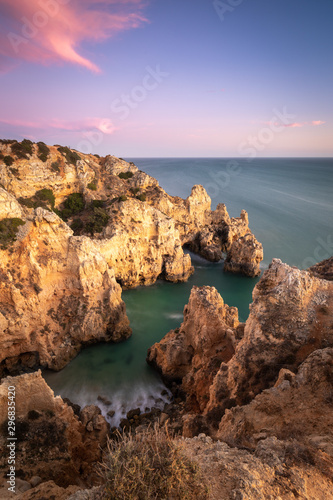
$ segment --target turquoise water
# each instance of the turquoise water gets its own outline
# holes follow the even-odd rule
[[[250,226],[258,240],[263,243],[265,256],[262,268],[266,268],[274,256],[280,258],[286,263],[304,268],[333,254],[333,161],[329,159],[263,159],[250,162],[239,160],[231,165],[226,159],[131,159],[138,167],[159,180],[161,186],[170,194],[187,197],[195,183],[204,185],[212,198],[213,208],[219,202],[226,203],[230,216],[238,216],[243,208],[249,212]],[[246,320],[253,287],[258,280],[235,275],[223,274],[221,263],[209,263],[197,256],[191,254],[196,273],[185,283],[175,284],[159,282],[150,287],[142,287],[122,292],[133,331],[131,339],[119,345],[98,345],[86,349],[60,373],[45,373],[45,378],[55,392],[81,405],[98,403],[104,414],[110,409],[117,411],[110,423],[118,424],[120,418],[130,409],[139,406],[143,410],[147,407],[163,405],[168,396],[161,396],[164,387],[158,376],[147,365],[145,361],[147,350],[154,342],[158,341],[171,329],[181,325],[183,307],[187,303],[192,285],[208,285],[216,287],[227,304],[238,307],[241,321]],[[107,397],[112,403],[110,408],[97,401],[98,394]]]

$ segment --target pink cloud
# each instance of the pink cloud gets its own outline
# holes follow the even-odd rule
[[[0,35],[0,69],[1,65],[1,56],[14,59],[44,64],[49,64],[64,61],[82,66],[94,72],[100,72],[99,67],[88,58],[79,53],[80,45],[85,41],[99,42],[109,38],[125,30],[136,28],[148,21],[140,14],[145,5],[143,0],[30,0],[0,0],[0,6],[4,12],[3,17],[5,24]]]
[[[0,119],[0,123],[14,127],[18,127],[19,129],[24,131],[33,129],[34,130],[55,130],[59,130],[85,133],[94,130],[98,130],[104,134],[112,135],[117,129],[109,119],[93,117],[94,118],[87,118],[80,120],[70,122],[62,120],[54,119],[47,121],[33,121],[9,119],[11,120]]]
[[[325,121],[317,120],[319,121],[303,122],[295,122],[288,124],[284,124],[280,122],[276,122],[272,124],[275,126],[279,127],[292,128],[301,128],[305,126],[318,126],[326,123]],[[265,125],[271,125],[272,123],[273,122],[264,122]]]

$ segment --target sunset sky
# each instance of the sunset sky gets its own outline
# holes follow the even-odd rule
[[[312,1],[308,0],[122,0],[0,0],[0,67],[1,89],[0,138],[41,140],[49,144],[63,144],[82,151],[126,157],[235,157],[268,156],[333,156],[333,0]]]

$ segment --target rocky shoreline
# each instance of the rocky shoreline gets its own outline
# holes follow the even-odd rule
[[[34,144],[26,140],[21,143],[14,141],[0,141],[0,320],[1,338],[0,375],[23,373],[26,369],[48,368],[59,371],[85,346],[101,341],[116,342],[127,339],[131,333],[124,303],[121,298],[121,289],[152,284],[159,278],[174,282],[187,280],[193,272],[190,256],[182,251],[185,246],[213,261],[220,260],[224,251],[233,263],[229,270],[254,276],[260,274],[259,264],[263,257],[262,248],[249,229],[247,213],[243,211],[240,218],[230,218],[224,205],[220,204],[215,211],[211,211],[211,200],[202,186],[194,186],[190,195],[186,200],[168,195],[153,178],[138,170],[134,164],[111,156],[103,158],[84,154],[59,146],[49,147],[42,143]]]
[[[2,141],[0,145],[0,375],[2,379],[0,386],[0,498],[11,498],[6,485],[7,471],[8,394],[15,386],[16,422],[16,485],[20,500],[65,499],[103,499],[103,483],[97,467],[105,455],[107,439],[118,439],[119,430],[111,428],[98,406],[80,407],[54,394],[36,368],[61,369],[86,345],[103,341],[118,342],[129,338],[131,331],[121,294],[122,288],[153,284],[158,278],[176,282],[187,280],[193,271],[190,256],[183,251],[184,246],[213,262],[224,259],[224,271],[259,276],[263,250],[249,229],[247,212],[242,211],[240,218],[230,218],[223,203],[212,212],[210,199],[202,186],[194,186],[188,199],[169,196],[153,178],[138,170],[135,165],[111,156],[103,158],[87,155],[59,146],[48,147],[42,143]],[[149,349],[146,359],[161,375],[173,395],[163,408],[131,409],[119,428],[138,434],[151,425],[166,428],[185,456],[196,462],[210,488],[208,499],[333,499],[333,281],[333,261],[332,257],[304,272],[274,259],[255,287],[249,317],[244,324],[239,321],[237,308],[228,306],[213,286],[193,287],[182,323]],[[112,418],[112,405],[100,394],[99,401]]]

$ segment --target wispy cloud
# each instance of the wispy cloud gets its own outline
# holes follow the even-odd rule
[[[280,122],[276,122],[272,124],[280,127],[291,128],[301,128],[305,126],[317,126],[322,125],[326,123],[327,122],[319,120],[313,121],[299,122],[295,122],[287,124],[284,124]],[[266,125],[270,125],[273,123],[271,122],[262,122]]]
[[[6,71],[13,60],[23,60],[43,64],[51,64],[57,62],[67,62],[82,66],[94,72],[100,72],[100,68],[80,51],[80,46],[86,41],[101,42],[125,30],[136,28],[148,21],[141,15],[146,2],[141,0],[0,0],[0,12],[1,16],[0,29],[0,71]]]
[[[45,132],[55,130],[78,132],[82,133],[98,130],[104,134],[112,135],[117,129],[109,119],[93,117],[74,121],[69,121],[54,119],[46,121],[34,121],[10,119],[11,120],[0,119],[0,124],[20,129],[20,135],[28,136],[29,132],[36,131],[41,131]]]

